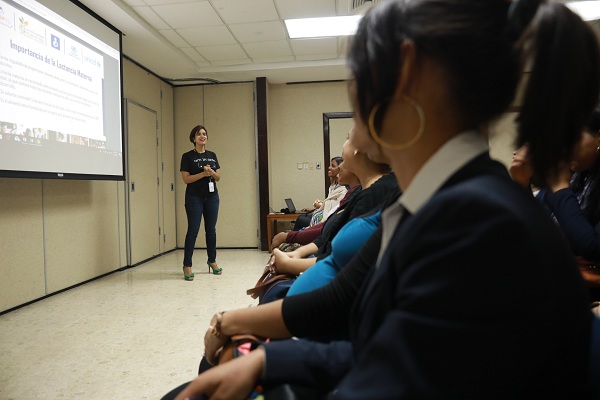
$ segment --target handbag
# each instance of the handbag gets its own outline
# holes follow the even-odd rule
[[[328,393],[320,389],[311,387],[292,384],[280,384],[275,386],[263,388],[263,385],[258,385],[254,388],[252,393],[247,397],[247,400],[255,399],[262,395],[265,400],[298,400],[307,399],[324,400],[328,398]],[[231,337],[231,341],[226,344],[219,352],[219,364],[227,362],[233,359],[247,354],[255,349],[264,343],[268,343],[270,339],[263,339],[253,335],[246,334],[236,335]]]
[[[285,295],[296,278],[296,276],[292,274],[281,274],[277,272],[274,266],[275,261],[273,255],[272,255],[267,263],[261,276],[258,280],[253,288],[247,289],[246,293],[254,299],[259,298],[259,304],[263,304],[270,301],[285,297]]]
[[[245,355],[252,351],[264,343],[268,343],[268,339],[262,339],[254,335],[246,334],[232,336],[230,341],[226,344],[223,347],[218,353],[218,364],[222,364],[240,356]]]
[[[259,298],[259,304],[263,304],[284,297],[287,292],[296,278],[296,276],[291,274],[278,274],[276,271],[266,268],[262,275],[258,280],[254,287],[247,290],[247,294],[251,296],[254,299]]]

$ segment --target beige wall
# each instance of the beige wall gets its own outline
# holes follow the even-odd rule
[[[324,198],[324,170],[308,169],[297,170],[297,163],[309,162],[313,164],[319,161],[324,169],[329,164],[323,160],[323,112],[347,112],[351,110],[348,98],[347,86],[346,82],[333,82],[291,85],[269,85],[269,149],[270,205],[274,212],[285,207],[284,198],[292,198],[297,208],[309,207],[315,198]],[[331,155],[339,155],[340,150],[331,149]]]

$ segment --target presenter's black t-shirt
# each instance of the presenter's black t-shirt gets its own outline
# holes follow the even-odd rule
[[[205,165],[209,165],[214,171],[220,169],[217,157],[215,153],[207,150],[203,153],[199,153],[194,150],[182,154],[180,171],[186,171],[193,175],[203,172]],[[205,177],[197,181],[187,185],[186,191],[186,195],[205,198],[216,195],[218,193],[216,183],[212,177]],[[214,185],[214,192],[209,192],[209,182],[212,181]]]

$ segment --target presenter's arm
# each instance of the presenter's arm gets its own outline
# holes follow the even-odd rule
[[[214,180],[215,182],[219,182],[220,180],[220,169],[218,169],[215,171],[213,171],[209,166],[209,171],[210,175]]]
[[[203,172],[196,174],[192,175],[187,171],[181,171],[182,178],[184,182],[184,183],[189,184],[197,181],[207,176],[209,176],[207,172]]]

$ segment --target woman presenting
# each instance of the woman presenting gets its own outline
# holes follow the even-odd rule
[[[184,280],[191,281],[194,277],[192,270],[192,259],[194,248],[202,217],[204,215],[204,222],[208,260],[207,261],[208,269],[216,275],[221,275],[222,269],[216,264],[216,227],[219,205],[219,197],[216,184],[220,179],[220,166],[216,154],[205,149],[208,138],[207,130],[204,126],[198,125],[191,130],[189,138],[194,145],[194,149],[182,155],[180,170],[184,181],[187,185],[185,197],[185,206],[188,224],[188,229],[186,234],[183,265]]]

